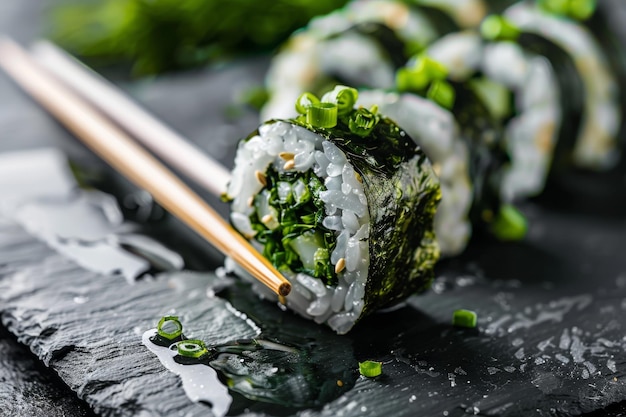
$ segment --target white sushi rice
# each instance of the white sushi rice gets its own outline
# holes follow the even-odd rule
[[[524,51],[519,45],[513,42],[494,42],[485,44],[478,33],[467,31],[448,35],[429,46],[428,55],[447,66],[450,78],[457,81],[466,80],[478,71],[483,72],[487,78],[500,84],[515,93],[516,116],[510,120],[505,129],[505,145],[511,158],[511,163],[504,173],[500,193],[505,202],[536,195],[542,191],[548,174],[562,119],[562,113],[560,107],[560,93],[554,70],[547,59]]]
[[[271,211],[271,207],[263,208],[263,204],[250,205],[251,198],[263,193],[264,185],[258,180],[258,173],[264,173],[268,168],[285,173],[285,161],[279,154],[286,152],[294,155],[295,166],[288,168],[292,172],[303,172],[312,170],[322,181],[327,189],[319,194],[325,205],[326,215],[322,222],[325,227],[333,231],[336,237],[336,245],[329,259],[333,266],[345,261],[345,268],[337,274],[338,282],[336,286],[325,285],[321,280],[303,273],[284,273],[292,286],[292,292],[286,299],[287,306],[303,316],[321,323],[326,323],[339,334],[346,333],[360,316],[364,306],[364,297],[369,265],[369,211],[363,185],[343,152],[330,141],[302,127],[279,121],[262,125],[259,129],[259,134],[239,144],[231,179],[227,192],[228,196],[233,199],[231,209],[231,221],[240,232],[252,240],[253,245],[261,251],[263,247],[254,240],[254,234],[249,217],[254,211]],[[255,280],[229,260],[226,267],[247,278],[255,285],[258,292],[268,298],[275,299],[276,295]],[[300,258],[310,256],[318,247],[298,247]],[[278,189],[279,194],[285,191]]]
[[[599,46],[590,32],[580,24],[573,21],[556,17],[543,12],[529,2],[519,2],[505,11],[504,16],[525,31],[536,33],[549,39],[561,47],[572,57],[584,84],[585,106],[581,130],[577,140],[573,155],[576,163],[584,167],[596,169],[607,169],[613,167],[619,159],[618,142],[618,133],[621,119],[617,83]]]
[[[468,217],[472,199],[472,187],[469,175],[469,153],[466,145],[459,135],[459,131],[454,116],[447,110],[428,100],[413,94],[401,94],[375,90],[360,91],[357,104],[367,107],[377,104],[380,112],[396,122],[415,140],[432,162],[434,171],[439,176],[442,197],[434,218],[434,229],[442,256],[452,256],[461,252],[467,244],[471,231],[471,224]]]

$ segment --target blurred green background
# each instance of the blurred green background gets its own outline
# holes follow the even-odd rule
[[[51,9],[50,38],[94,67],[121,66],[133,76],[142,76],[190,68],[247,54],[272,51],[295,30],[305,25],[313,16],[325,14],[344,5],[348,0],[96,0],[62,0]]]

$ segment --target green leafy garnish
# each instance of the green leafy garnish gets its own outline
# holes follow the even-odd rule
[[[512,41],[517,40],[521,33],[521,30],[509,20],[504,17],[497,15],[489,15],[482,23],[480,28],[482,36],[486,39],[494,41],[499,40],[510,40]]]
[[[372,361],[368,360],[363,362],[359,362],[359,370],[360,374],[366,377],[371,378],[376,377],[382,374],[382,362]]]
[[[594,14],[597,7],[597,0],[538,0],[538,5],[545,11],[559,15],[568,17],[579,20],[585,20],[589,18]]]
[[[413,68],[408,68],[404,67],[397,70],[396,75],[396,89],[399,91],[419,91],[427,87],[427,86],[430,81],[428,74],[422,71],[417,70]]]
[[[475,328],[477,323],[477,316],[475,312],[468,310],[460,309],[453,312],[453,318],[452,322],[454,326],[470,328]]]
[[[528,223],[524,215],[516,208],[512,205],[508,204],[502,206],[500,210],[493,220],[490,226],[491,231],[498,239],[506,241],[514,241],[523,239],[527,233],[528,227]]]
[[[414,65],[407,67],[400,68],[396,73],[396,88],[400,91],[410,91],[425,96],[443,107],[450,109],[453,107],[456,97],[456,93],[452,85],[445,81],[448,74],[448,70],[445,65],[423,54],[416,57]]]
[[[95,1],[67,0],[55,7],[51,14],[52,38],[66,49],[96,65],[131,64],[134,75],[158,74],[162,72],[188,68],[253,52],[269,52],[285,40],[296,30],[304,26],[314,16],[326,14],[346,3],[346,0],[233,0],[229,1],[211,0],[102,0]]]
[[[337,105],[337,113],[340,117],[352,112],[358,97],[358,91],[353,88],[341,85],[337,85],[333,90],[323,95],[321,101],[324,103],[329,103]]]
[[[199,358],[209,353],[203,341],[195,339],[191,339],[182,341],[177,344],[177,353],[182,356],[189,358]]]
[[[360,136],[364,137],[369,135],[379,121],[379,116],[371,111],[364,108],[359,108],[361,109],[356,110],[353,114],[349,119],[348,125],[351,132]]]
[[[432,83],[427,92],[426,97],[435,102],[441,106],[448,109],[452,109],[456,98],[456,93],[452,85],[445,81],[436,80]]]
[[[157,327],[157,331],[158,335],[168,340],[173,340],[181,336],[182,334],[183,327],[178,317],[176,316],[164,316],[159,320]]]
[[[331,128],[337,125],[338,108],[336,104],[330,103],[325,103],[321,103],[313,104],[306,109],[306,122],[312,126],[322,128]]]
[[[336,285],[337,278],[329,258],[336,244],[336,237],[321,224],[325,216],[325,204],[319,197],[320,192],[326,190],[320,179],[311,171],[299,172],[284,172],[280,173],[273,169],[268,169],[266,173],[267,186],[255,199],[255,210],[250,217],[252,227],[257,233],[255,239],[263,245],[263,254],[279,270],[305,273],[320,279],[327,285]],[[258,207],[268,194],[267,204],[277,213],[278,227],[270,229],[259,220]],[[279,195],[279,189],[289,194]]]
[[[296,101],[295,106],[296,111],[300,114],[307,114],[307,109],[313,105],[320,103],[320,100],[313,94],[309,92],[305,92],[300,95]]]

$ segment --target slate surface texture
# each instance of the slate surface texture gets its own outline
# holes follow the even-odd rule
[[[0,179],[0,321],[0,415],[45,416],[92,416],[211,415],[209,406],[189,401],[178,377],[170,372],[141,344],[141,337],[163,314],[178,313],[191,335],[216,344],[260,334],[279,342],[315,346],[319,355],[335,356],[334,369],[345,367],[345,389],[317,407],[297,407],[249,401],[235,393],[231,416],[449,416],[472,415],[505,416],[626,416],[626,226],[625,181],[621,174],[588,178],[577,196],[558,191],[522,206],[532,225],[528,238],[522,243],[502,244],[479,238],[463,256],[440,263],[432,292],[411,298],[400,308],[368,318],[349,335],[341,337],[279,309],[275,304],[258,301],[245,286],[224,283],[211,272],[221,263],[218,255],[176,221],[147,203],[144,210],[127,203],[141,194],[87,151],[15,87],[4,75],[0,75],[0,157],[11,151],[51,146],[64,152],[38,174],[57,181],[42,190],[37,175],[25,176],[19,188],[8,174]],[[234,119],[231,106],[246,87],[261,82],[268,61],[254,58],[233,65],[121,86],[159,117],[227,164],[231,162],[236,139],[256,128],[256,114],[240,107]],[[38,36],[44,8],[35,2],[4,0],[0,5],[0,30],[27,42]],[[69,158],[89,182],[116,198],[77,190],[63,158]],[[477,311],[478,329],[461,329],[450,326],[452,312],[460,307]],[[367,359],[383,361],[383,377],[367,380],[354,374],[354,363]],[[97,262],[103,250],[115,260],[105,269]],[[121,240],[147,252],[120,251]],[[12,173],[33,171],[26,161]],[[175,254],[182,254],[186,267],[181,271]],[[598,181],[611,187],[593,187]],[[9,173],[6,163],[0,170]]]

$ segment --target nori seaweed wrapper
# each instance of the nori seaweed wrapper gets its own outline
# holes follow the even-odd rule
[[[392,305],[417,292],[421,292],[429,288],[434,276],[433,268],[439,257],[439,250],[433,228],[433,219],[441,196],[438,180],[426,156],[405,131],[388,118],[382,117],[371,133],[365,137],[352,133],[346,124],[340,120],[335,128],[319,129],[303,126],[331,141],[346,154],[348,161],[361,176],[367,199],[371,222],[369,244],[370,265],[365,295],[365,305],[362,316],[386,306]]]
[[[377,122],[371,131],[362,135],[353,133],[348,124],[349,117],[341,117],[334,128],[318,128],[305,123],[302,118],[287,120],[270,120],[264,124],[284,123],[306,129],[329,141],[345,154],[348,163],[360,177],[369,210],[369,265],[363,299],[363,307],[355,322],[364,316],[378,309],[392,305],[417,292],[421,292],[429,288],[434,277],[433,268],[439,257],[439,249],[433,229],[433,220],[441,194],[438,180],[427,157],[408,135],[390,119],[377,115]],[[329,232],[318,219],[315,230]],[[258,128],[244,142],[260,134]],[[348,331],[334,329],[341,333]],[[236,198],[234,194],[227,198]]]
[[[509,162],[509,157],[504,149],[502,124],[492,116],[480,97],[465,83],[450,82],[456,92],[456,99],[452,110],[460,129],[462,138],[466,140],[470,156],[469,167],[469,173],[473,187],[473,200],[470,212],[470,217],[474,225],[480,225],[490,221],[493,214],[498,213],[502,202],[500,190],[503,177],[503,169]]]
[[[557,178],[566,174],[570,171],[573,164],[572,156],[581,126],[585,96],[583,82],[572,57],[557,44],[539,35],[523,32],[516,41],[526,50],[547,58],[552,66],[559,84],[558,88],[560,92],[560,107],[562,114],[550,172],[548,182],[553,183]]]

